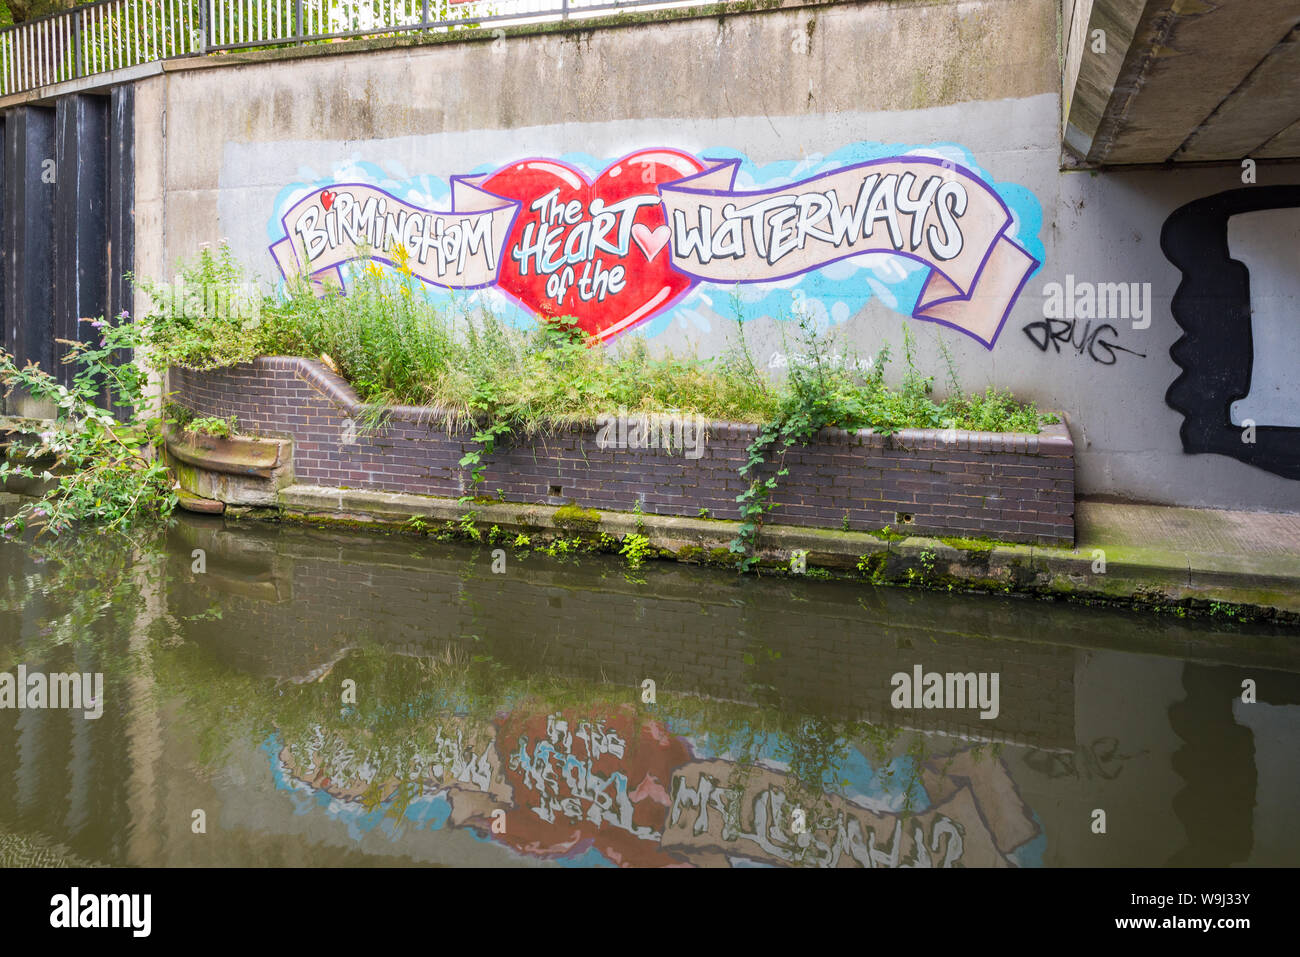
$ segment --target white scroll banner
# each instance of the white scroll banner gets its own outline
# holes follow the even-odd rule
[[[738,191],[733,188],[740,160],[712,160],[702,173],[659,185],[674,270],[699,280],[723,284],[773,282],[813,271],[845,258],[868,253],[898,254],[924,264],[930,271],[913,310],[912,317],[951,326],[992,348],[1018,295],[1039,261],[1005,235],[1014,220],[999,194],[969,170],[952,163],[926,157],[893,157],[849,166],[775,188]]]
[[[477,184],[483,177],[451,177],[452,209],[444,213],[410,204],[378,188],[360,183],[331,184],[300,199],[282,217],[285,237],[270,246],[270,252],[285,278],[305,276],[322,285],[342,284],[340,265],[363,258],[393,263],[392,250],[403,245],[412,273],[423,281],[446,288],[473,289],[496,284],[503,250],[521,203],[484,191]]]

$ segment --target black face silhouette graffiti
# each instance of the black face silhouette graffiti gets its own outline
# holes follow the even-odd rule
[[[1161,236],[1161,250],[1184,275],[1172,302],[1173,317],[1185,334],[1171,346],[1170,355],[1183,370],[1166,392],[1166,403],[1185,417],[1180,433],[1186,453],[1220,453],[1291,479],[1300,479],[1300,296],[1295,293],[1300,260],[1300,185],[1237,189],[1202,198],[1177,209],[1165,222]]]

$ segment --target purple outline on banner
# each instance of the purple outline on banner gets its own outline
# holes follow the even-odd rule
[[[989,341],[984,339],[970,330],[949,321],[928,316],[919,313],[921,300],[935,272],[942,272],[938,270],[932,270],[931,277],[927,278],[911,314],[912,318],[945,326],[959,331],[981,343],[988,350],[992,350],[1013,308],[1029,279],[1042,263],[1025,249],[1005,235],[1006,225],[999,232],[990,246],[971,285],[971,291],[964,295],[956,295],[925,304],[927,308],[950,302],[959,301],[969,302],[989,257],[996,243],[1006,241],[1025,254],[1030,263],[1009,299],[1008,303]]]
[[[514,206],[497,254],[497,262],[493,280],[475,285],[449,285],[425,278],[413,270],[413,274],[423,282],[448,290],[458,289],[475,290],[498,285],[501,264],[504,260],[505,249],[523,202],[500,196],[470,182],[476,176],[454,175],[449,178],[451,189],[452,209],[445,212],[426,208],[402,199],[376,185],[361,182],[331,183],[315,188],[306,196],[291,205],[279,221],[285,237],[270,244],[268,251],[285,279],[289,279],[273,250],[287,239],[293,241],[287,226],[287,216],[313,196],[319,197],[319,193],[350,187],[360,187],[380,193],[404,207],[429,215],[446,217],[493,213]],[[502,205],[469,212],[455,210],[455,186],[456,182],[464,182],[480,192],[502,201]],[[305,274],[309,280],[316,280],[332,272],[337,278],[340,289],[344,288],[341,265],[363,259],[386,263],[391,266],[397,266],[391,258],[381,255],[364,256],[357,255],[346,259],[340,263]]]
[[[501,286],[501,265],[510,259],[509,241],[526,201],[506,197],[483,188],[482,183],[513,168],[539,162],[561,168],[574,175],[589,190],[607,172],[634,157],[657,152],[675,155],[707,168],[677,179],[653,184],[670,233],[668,270],[691,281],[683,290],[631,324],[618,327],[613,334],[620,334],[676,306],[702,282],[720,286],[729,284],[678,267],[671,244],[672,226],[662,197],[664,189],[689,195],[745,198],[779,194],[783,190],[796,190],[818,181],[873,166],[891,164],[919,164],[954,170],[982,188],[1002,210],[1006,219],[987,248],[964,294],[948,273],[931,259],[890,247],[859,249],[789,273],[752,279],[735,279],[734,284],[757,284],[777,282],[818,271],[834,263],[864,255],[896,255],[919,263],[929,273],[912,309],[911,318],[946,326],[967,335],[991,351],[1030,277],[1043,263],[1005,234],[1013,221],[1011,211],[998,192],[984,179],[965,166],[947,160],[902,154],[844,166],[779,186],[743,191],[734,190],[734,182],[743,159],[699,157],[678,148],[662,146],[638,149],[606,164],[594,177],[560,159],[535,155],[511,161],[487,173],[449,176],[452,203],[449,212],[430,209],[409,202],[380,187],[364,182],[331,183],[316,187],[290,206],[279,222],[285,237],[270,244],[268,250],[286,280],[288,276],[275,253],[275,247],[293,239],[287,225],[287,215],[313,198],[319,203],[320,192],[359,187],[379,193],[406,209],[433,216],[447,217],[489,214],[512,208],[498,252],[498,259],[492,280],[474,285],[450,285],[413,273],[420,281],[446,290],[495,288],[524,311],[544,320],[548,317]],[[989,341],[957,323],[924,315],[922,304],[936,274],[959,292],[924,304],[924,310],[952,302],[970,302],[996,245],[1005,241],[1022,253],[1030,264],[1016,287]],[[455,209],[455,187],[461,182],[484,194],[501,200],[502,205],[466,212]],[[364,259],[396,265],[387,255],[356,256],[306,274],[307,278],[317,283],[332,272],[341,291],[345,289],[341,266]],[[728,169],[727,189],[703,189],[682,185]],[[607,335],[598,333],[596,340],[605,341]]]
[[[795,189],[825,178],[876,165],[910,163],[924,164],[957,171],[981,186],[994,199],[1005,214],[1006,220],[987,248],[964,295],[961,288],[945,271],[931,260],[895,248],[862,249],[789,273],[755,279],[734,280],[735,285],[776,282],[817,271],[831,264],[860,255],[883,254],[902,256],[927,267],[930,273],[913,308],[912,318],[949,327],[967,335],[991,350],[1028,279],[1042,262],[1005,235],[1013,220],[1010,210],[998,192],[972,170],[951,161],[919,156],[900,155],[844,166],[776,187],[747,191],[685,187],[678,185],[730,167],[729,184],[733,185],[742,160],[701,157],[701,162],[716,164],[703,172],[657,186],[661,196],[664,188],[689,195],[723,197],[753,197],[766,194],[777,194],[783,189]],[[995,247],[1002,241],[1010,243],[1026,255],[1031,263],[1011,297],[989,341],[958,325],[919,313],[920,305],[934,275],[938,274],[959,292],[955,295],[926,304],[926,308],[956,301],[969,302]],[[725,285],[721,281],[695,274],[670,263],[670,268],[699,282]],[[665,221],[672,228],[666,207],[663,202]]]

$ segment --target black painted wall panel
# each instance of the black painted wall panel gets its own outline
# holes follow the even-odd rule
[[[6,263],[8,259],[5,223],[6,194],[5,185],[6,126],[5,116],[0,113],[0,348],[7,348],[8,338],[6,331],[6,311],[5,306],[7,295],[3,291],[7,289],[6,278]],[[0,389],[0,414],[7,411],[4,389]]]
[[[124,275],[134,268],[134,100],[132,87],[125,85],[101,95],[74,94],[58,99],[53,107],[18,106],[0,115],[0,343],[21,362],[35,361],[67,385],[76,371],[59,361],[67,349],[56,340],[85,340],[95,332],[79,319],[115,316],[131,309],[131,288]],[[21,402],[11,400],[6,411],[17,412]]]
[[[60,360],[67,350],[57,339],[77,341],[90,338],[94,331],[79,319],[103,317],[108,307],[108,133],[109,103],[106,98],[84,95],[62,97],[56,104],[56,158],[57,180],[55,195],[53,321],[55,359]],[[59,362],[58,378],[69,385],[76,369]]]
[[[25,106],[11,109],[5,119],[4,168],[4,256],[5,260],[4,311],[6,317],[5,346],[21,362],[36,361],[47,371],[54,370],[53,299],[53,213],[55,186],[55,111],[50,108]]]
[[[113,317],[132,310],[132,291],[125,275],[134,270],[134,88],[130,84],[112,89],[108,141],[109,209],[108,213],[109,257],[108,266],[109,274],[108,307]]]

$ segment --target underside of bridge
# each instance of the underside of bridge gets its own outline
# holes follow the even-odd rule
[[[1064,12],[1065,45],[1063,104],[1063,140],[1066,163],[1089,167],[1300,158],[1300,3],[1295,0],[1066,0]]]

